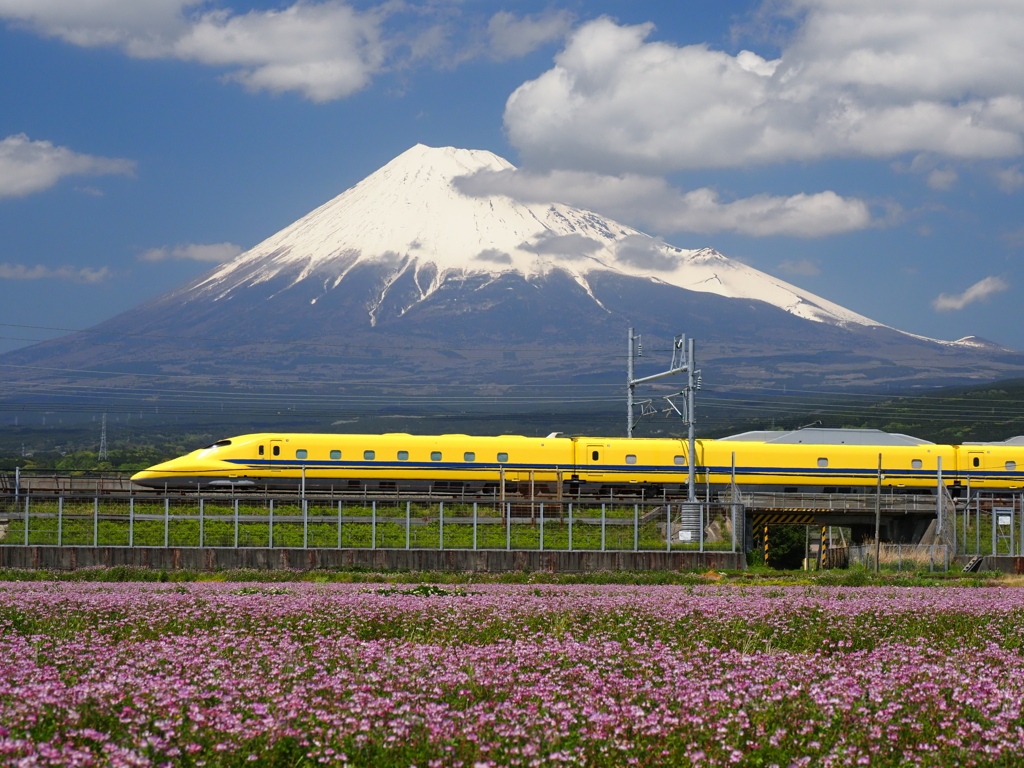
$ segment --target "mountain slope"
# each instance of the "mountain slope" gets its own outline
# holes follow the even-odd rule
[[[600,271],[660,281],[689,290],[767,302],[800,317],[832,324],[874,326],[878,323],[722,255],[712,249],[682,250],[594,213],[562,204],[524,204],[502,196],[479,198],[461,194],[453,182],[477,171],[510,169],[514,166],[491,152],[417,145],[345,192],[186,289],[190,298],[225,300],[241,290],[287,276],[285,291],[304,281],[316,282],[322,291],[311,302],[338,288],[358,265],[376,264],[382,271],[380,296],[367,307],[372,326],[377,322],[379,309],[396,287],[406,292],[399,302],[406,308],[428,297],[448,280],[477,275],[519,274],[531,278],[558,271],[569,275],[594,299],[589,276]]]
[[[382,400],[411,391],[503,391],[518,385],[571,393],[585,384],[622,385],[626,327],[637,327],[650,351],[682,331],[696,338],[705,382],[716,385],[861,388],[982,381],[1024,374],[1024,356],[972,336],[955,342],[939,342],[895,330],[711,250],[683,250],[588,211],[560,204],[523,204],[505,197],[473,197],[460,193],[457,180],[478,171],[510,169],[509,163],[488,152],[417,145],[348,190],[227,264],[84,333],[18,350],[1,357],[14,396],[34,396],[44,387],[79,387],[80,374],[57,375],[54,369],[95,372],[90,387],[135,388],[138,397],[161,395],[150,385],[164,376],[181,388],[200,386],[295,390],[316,386],[362,392]],[[649,356],[640,361],[653,372],[665,363]]]

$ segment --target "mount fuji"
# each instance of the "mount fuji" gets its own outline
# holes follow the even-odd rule
[[[947,343],[901,332],[709,249],[685,250],[589,211],[558,203],[528,204],[505,197],[464,194],[462,180],[480,171],[504,171],[514,166],[491,152],[417,145],[346,191],[243,254],[192,281],[83,333],[19,350],[0,357],[8,365],[107,371],[110,385],[130,386],[133,373],[187,375],[196,380],[261,380],[270,385],[331,381],[377,393],[408,386],[440,389],[459,384],[500,387],[523,384],[559,386],[624,380],[626,328],[632,325],[656,343],[683,331],[696,339],[705,381],[756,386],[858,386],[966,383],[1024,374],[1024,355],[974,337]],[[94,343],[103,333],[118,334],[109,346]]]
[[[682,250],[594,213],[562,204],[523,204],[506,197],[475,198],[459,193],[458,180],[479,171],[514,170],[514,166],[490,152],[416,145],[366,179],[226,265],[175,294],[185,301],[224,301],[263,283],[275,283],[277,297],[307,281],[320,293],[309,300],[313,305],[369,266],[381,274],[378,294],[367,298],[366,311],[371,327],[384,317],[401,316],[451,282],[485,278],[474,290],[510,275],[535,283],[558,273],[573,280],[598,306],[603,306],[592,288],[591,277],[600,273],[641,278],[690,290],[733,298],[761,300],[802,318],[838,325],[879,326],[875,322],[708,249]]]

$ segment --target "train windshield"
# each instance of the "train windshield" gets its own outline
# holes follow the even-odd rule
[[[231,440],[221,440],[204,447],[202,450],[206,450],[214,448],[223,447],[228,446],[232,444]]]

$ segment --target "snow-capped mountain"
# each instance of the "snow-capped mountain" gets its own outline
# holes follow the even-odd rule
[[[339,288],[356,266],[376,265],[382,274],[379,296],[366,307],[372,325],[393,287],[409,277],[417,290],[407,297],[411,305],[427,299],[447,281],[482,275],[495,277],[511,273],[531,278],[562,272],[569,276],[596,302],[589,278],[596,272],[639,277],[694,291],[765,302],[802,318],[838,325],[877,326],[881,324],[709,249],[684,250],[589,211],[561,204],[525,204],[504,196],[472,197],[460,192],[456,180],[479,171],[501,171],[515,167],[491,152],[448,147],[432,148],[420,144],[406,151],[369,177],[188,288],[188,298],[223,300],[242,290],[286,276],[285,291],[304,281],[315,282],[322,295]]]
[[[49,384],[57,367],[110,372],[110,386],[138,385],[128,372],[173,375],[176,383],[239,381],[252,388],[311,383],[360,389],[372,399],[389,390],[400,395],[410,384],[445,392],[459,383],[473,390],[530,384],[532,393],[553,385],[561,393],[586,384],[619,385],[623,379],[626,328],[634,325],[651,350],[681,332],[696,338],[705,381],[749,387],[873,387],[927,383],[964,383],[1024,375],[1024,355],[974,337],[944,343],[892,329],[709,249],[684,250],[592,212],[561,204],[525,204],[503,196],[481,197],[462,193],[460,180],[480,171],[502,171],[513,166],[490,152],[417,145],[345,192],[228,263],[79,335],[36,345],[2,356],[13,376]],[[109,331],[117,343],[96,344]]]

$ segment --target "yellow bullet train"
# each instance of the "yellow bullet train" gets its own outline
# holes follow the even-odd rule
[[[623,493],[676,496],[686,493],[689,459],[686,439],[560,437],[558,432],[547,437],[383,434],[377,435],[343,434],[259,433],[233,437],[137,473],[131,480],[140,485],[162,489],[236,487],[240,489],[294,488],[302,484],[309,490],[421,491],[495,494],[534,491],[592,494]],[[935,492],[939,478],[956,496],[966,485],[979,490],[1010,491],[1024,488],[1024,436],[1002,442],[940,445],[905,435],[860,429],[805,429],[788,432],[750,432],[715,440],[695,441],[695,484],[699,496],[726,489],[734,482],[746,491],[771,490],[788,492],[849,493],[876,486],[880,453],[884,487],[895,493]]]

